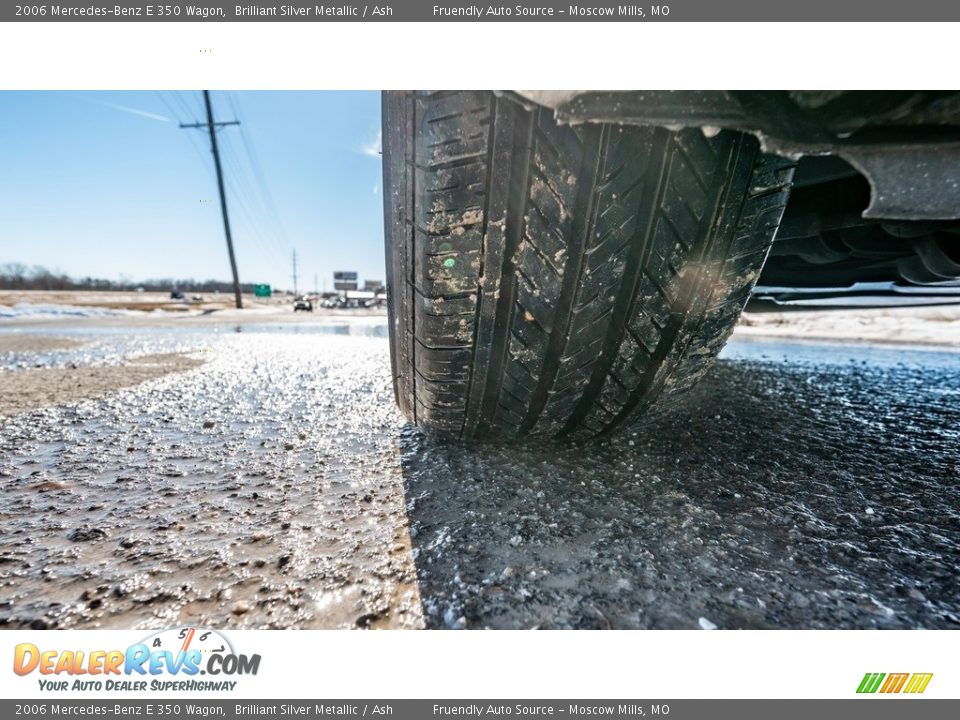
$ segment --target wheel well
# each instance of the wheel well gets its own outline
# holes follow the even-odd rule
[[[759,282],[759,287],[820,288],[845,288],[857,283],[892,283],[904,286],[930,286],[956,283],[960,292],[960,221],[890,220],[862,217],[870,202],[871,190],[869,182],[859,170],[838,156],[806,156],[799,161],[790,198],[779,230]]]

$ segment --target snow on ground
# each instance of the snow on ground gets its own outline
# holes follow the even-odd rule
[[[36,304],[24,302],[19,302],[12,306],[0,305],[0,318],[15,318],[20,319],[24,318],[47,319],[78,317],[108,317],[130,315],[131,311],[97,307],[53,304]]]
[[[775,312],[745,313],[736,329],[736,337],[765,336],[861,342],[930,345],[960,347],[960,305],[945,306]]]

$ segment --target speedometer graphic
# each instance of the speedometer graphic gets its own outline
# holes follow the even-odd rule
[[[192,650],[200,652],[202,657],[206,658],[215,653],[235,654],[230,641],[217,631],[189,626],[161,630],[142,641],[153,651],[164,650],[172,652],[174,657]]]

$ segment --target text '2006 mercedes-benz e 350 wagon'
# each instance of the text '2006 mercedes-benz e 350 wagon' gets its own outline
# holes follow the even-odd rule
[[[873,295],[960,292],[960,92],[741,91],[521,92],[385,92],[383,104],[385,215],[392,366],[397,401],[402,411],[419,426],[466,439],[559,436],[580,439],[599,436],[667,406],[708,371],[752,295],[777,304],[797,296],[854,296],[867,287]]]

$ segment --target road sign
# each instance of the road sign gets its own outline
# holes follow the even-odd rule
[[[272,296],[272,287],[268,284],[254,284],[254,297],[266,297],[268,298]]]
[[[354,271],[334,271],[334,289],[340,291],[348,291],[357,290],[357,286],[358,273]]]

